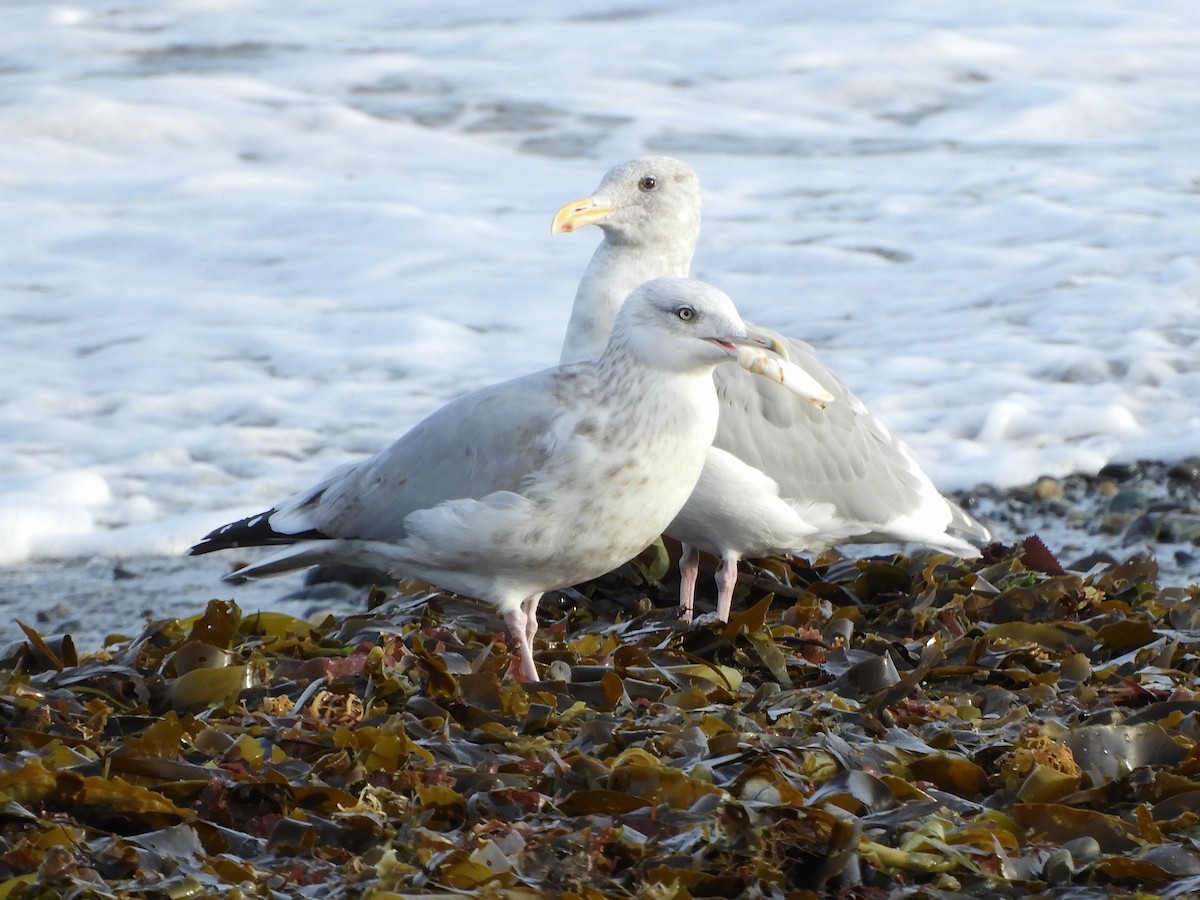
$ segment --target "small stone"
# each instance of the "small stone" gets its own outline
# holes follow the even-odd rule
[[[1093,837],[1085,836],[1070,840],[1064,843],[1063,849],[1082,861],[1089,861],[1098,858],[1102,852],[1099,842]]]
[[[1139,464],[1135,462],[1127,463],[1110,463],[1104,466],[1098,473],[1101,478],[1107,478],[1119,482],[1127,481],[1135,477],[1140,474],[1141,468]]]
[[[1161,541],[1162,524],[1162,516],[1157,513],[1148,512],[1137,516],[1127,523],[1123,536],[1126,542],[1144,540]]]
[[[1054,478],[1043,476],[1036,481],[1033,490],[1034,495],[1040,500],[1045,501],[1051,501],[1062,500],[1065,493],[1061,482]]]
[[[1200,482],[1200,459],[1194,458],[1188,458],[1180,461],[1171,466],[1168,470],[1168,477],[1173,480],[1187,482],[1191,483]]]
[[[553,681],[570,682],[572,679],[572,671],[570,665],[561,659],[556,659],[551,662],[546,671],[546,680]]]
[[[1110,479],[1105,479],[1098,482],[1096,489],[1098,496],[1104,498],[1111,497],[1117,493],[1119,488],[1116,482]]]
[[[1150,496],[1143,491],[1135,489],[1122,489],[1110,499],[1109,508],[1113,513],[1132,512],[1145,508],[1152,502]]]
[[[1061,848],[1052,852],[1044,864],[1043,873],[1047,882],[1051,884],[1064,884],[1072,879],[1074,872],[1074,863],[1071,852]]]

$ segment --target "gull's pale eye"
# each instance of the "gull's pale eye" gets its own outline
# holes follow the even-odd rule
[[[653,176],[648,175],[641,178],[638,183],[638,188],[643,192],[649,192],[655,190],[657,187],[657,179]]]
[[[685,322],[693,320],[696,314],[694,309],[688,306],[683,306],[676,309],[676,314],[680,320]]]

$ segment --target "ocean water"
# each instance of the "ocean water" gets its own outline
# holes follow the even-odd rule
[[[940,487],[1006,486],[1137,458],[1174,459],[1200,452],[1200,27],[1192,2],[941,3],[531,2],[511,10],[480,2],[273,3],[238,0],[46,3],[9,0],[0,42],[0,614],[29,617],[62,606],[75,615],[90,596],[119,629],[135,627],[166,587],[197,602],[227,564],[177,558],[207,529],[266,507],[341,463],[379,450],[430,410],[464,391],[555,363],[575,285],[600,233],[550,237],[549,221],[560,204],[591,191],[609,166],[645,152],[687,159],[705,184],[705,224],[693,273],[730,293],[748,318],[810,340],[875,413],[907,439]],[[279,582],[239,596],[262,603],[296,585]],[[134,579],[108,577],[116,570],[140,574],[145,600],[130,598]]]

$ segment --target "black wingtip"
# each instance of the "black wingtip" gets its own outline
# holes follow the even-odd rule
[[[196,544],[187,550],[187,555],[195,556],[230,548],[291,544],[301,540],[326,537],[316,530],[292,534],[278,532],[271,526],[270,519],[277,509],[268,510],[222,526],[212,531]]]
[[[212,535],[208,535],[199,542],[188,549],[185,554],[189,556],[198,556],[228,547],[237,545],[227,544],[214,540]]]
[[[218,540],[223,530],[233,526],[227,525],[213,531],[204,536],[201,540],[187,550],[185,555],[192,556],[196,556],[222,549],[228,545],[222,541]]]

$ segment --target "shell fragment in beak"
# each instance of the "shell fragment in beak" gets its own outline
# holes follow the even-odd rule
[[[739,345],[736,357],[738,364],[749,372],[772,380],[821,409],[823,409],[836,398],[804,370],[790,361],[763,348]]]

